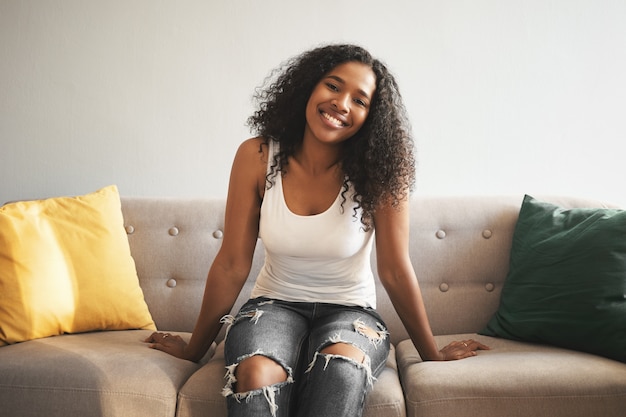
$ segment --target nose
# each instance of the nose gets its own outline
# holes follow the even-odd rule
[[[339,96],[334,99],[331,103],[337,110],[338,111],[343,113],[347,113],[349,109],[349,105],[350,99],[349,95],[345,94]]]

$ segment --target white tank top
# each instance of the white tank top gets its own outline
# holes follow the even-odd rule
[[[351,199],[353,188],[348,191],[342,210],[341,191],[331,206],[323,213],[307,216],[297,215],[290,211],[284,199],[281,173],[277,172],[273,185],[265,191],[261,208],[259,236],[262,240],[265,248],[265,262],[258,276],[252,292],[252,298],[262,296],[293,302],[317,302],[368,307],[376,308],[375,285],[370,261],[373,231],[364,232],[360,218],[360,209],[354,217],[354,204]],[[274,155],[278,150],[278,144],[270,140],[268,170]]]

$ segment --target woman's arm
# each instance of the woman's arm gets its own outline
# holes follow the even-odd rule
[[[412,341],[423,360],[446,360],[459,359],[476,355],[476,349],[488,349],[488,347],[478,342],[471,340],[460,342],[453,342],[440,350],[437,345],[432,332],[415,272],[409,256],[409,200],[402,200],[397,207],[386,205],[379,207],[374,216],[378,272],[380,279],[388,294]]]
[[[145,341],[152,343],[151,347],[184,359],[198,361],[204,356],[217,335],[221,327],[220,319],[231,310],[249,274],[258,234],[262,190],[265,185],[265,175],[267,152],[260,153],[262,139],[257,138],[246,141],[239,147],[232,166],[225,212],[224,236],[220,249],[213,262],[208,274],[201,309],[188,345],[178,336],[172,336],[168,334],[154,333]]]

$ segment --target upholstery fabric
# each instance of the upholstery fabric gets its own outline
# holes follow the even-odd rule
[[[553,347],[471,334],[436,336],[438,344],[442,346],[453,340],[476,339],[491,347],[490,351],[481,351],[477,356],[454,362],[422,362],[417,352],[410,341],[403,341],[397,346],[398,366],[405,391],[409,417],[428,416],[452,416],[456,417],[491,416],[523,417],[534,416],[558,417],[623,415],[626,404],[626,366],[613,360],[585,353]]]
[[[156,416],[171,417],[175,412],[178,390],[200,365],[173,357],[149,348],[143,341],[152,332],[145,330],[109,331],[59,336],[29,341],[0,348],[0,414],[13,417],[29,416],[134,417]]]

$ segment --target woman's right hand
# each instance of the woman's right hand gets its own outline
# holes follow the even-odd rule
[[[160,350],[178,358],[189,360],[185,355],[187,344],[179,335],[174,335],[167,333],[154,332],[143,342],[150,343],[149,347],[153,349]]]

